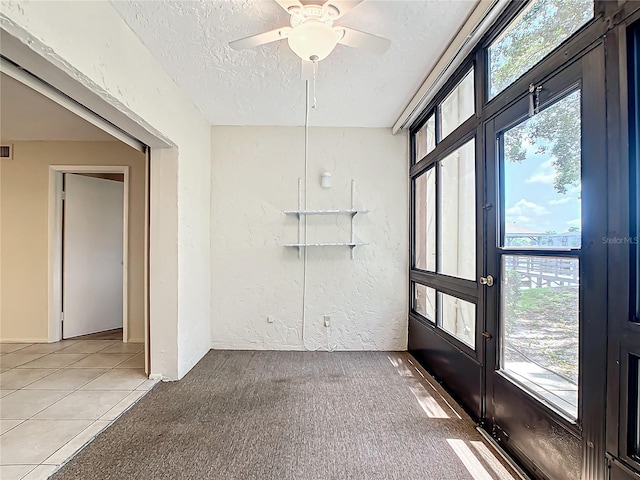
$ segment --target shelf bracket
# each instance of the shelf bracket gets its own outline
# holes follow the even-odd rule
[[[298,211],[303,211],[302,190],[302,180],[300,177],[298,180]],[[298,244],[304,243],[302,240],[302,215],[299,213],[297,214],[298,220]],[[301,259],[302,257],[302,248],[304,247],[298,246],[298,258]]]
[[[356,180],[352,179],[351,184],[351,208],[354,212],[356,211],[355,204],[355,181]],[[351,216],[351,243],[354,244],[355,240],[354,224],[355,212]],[[355,245],[351,247],[350,257],[353,261],[354,255]]]

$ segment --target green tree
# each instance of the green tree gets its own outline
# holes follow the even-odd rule
[[[536,0],[524,14],[490,49],[491,93],[495,95],[522,75],[593,16],[593,0]],[[521,162],[526,158],[526,145],[535,146],[535,153],[551,155],[555,173],[553,182],[556,192],[565,194],[570,186],[577,186],[580,182],[580,140],[581,136],[580,107],[580,92],[574,92],[560,102],[544,110],[519,126],[510,130],[504,139],[505,156],[508,161]]]

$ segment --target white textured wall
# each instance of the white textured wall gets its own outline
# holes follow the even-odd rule
[[[353,178],[357,184],[356,207],[369,209],[371,213],[355,216],[356,237],[370,245],[356,247],[354,260],[350,260],[349,247],[316,247],[308,250],[307,268],[305,345],[302,340],[303,292],[303,260],[298,258],[296,249],[280,245],[297,241],[297,219],[281,212],[297,209],[297,180],[304,177],[304,129],[294,127],[212,127],[212,347],[220,349],[276,349],[405,350],[407,341],[408,269],[408,185],[407,139],[405,135],[392,136],[390,129],[311,128],[309,143],[307,208],[312,209],[349,209],[351,201],[350,183]],[[349,237],[349,217],[322,217],[309,217],[308,240],[313,241],[347,241]],[[326,170],[332,172],[333,188],[326,190],[320,187],[320,173]],[[331,328],[323,327],[322,315],[331,315]],[[274,323],[267,323],[268,315],[274,316]]]
[[[177,235],[152,236],[151,280],[151,309],[152,335],[158,339],[152,343],[152,372],[173,380],[183,376],[210,348],[210,278],[210,167],[211,163],[210,125],[159,64],[108,1],[47,2],[7,0],[2,2],[1,27],[47,60],[138,123],[147,125],[166,136],[177,148],[178,158],[177,167],[172,161],[163,166],[161,154],[152,157],[152,183],[163,190],[152,191],[152,201],[158,205],[165,201],[169,217],[177,210]],[[174,252],[177,257],[177,277],[161,278],[157,276],[163,271],[158,262],[175,262],[174,258],[154,258],[153,252]],[[164,210],[152,207],[156,223],[172,226],[173,218],[163,223]],[[167,245],[154,249],[154,242],[177,243],[177,249]]]

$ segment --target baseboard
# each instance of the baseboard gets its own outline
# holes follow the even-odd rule
[[[0,338],[0,343],[53,343],[55,342],[50,342],[48,338],[36,338],[38,339],[30,338],[21,338],[17,339],[13,338]]]
[[[210,347],[211,350],[249,351],[297,351],[352,352],[407,352],[406,346],[403,348],[384,348],[369,346],[348,347],[340,346],[336,348],[333,344],[329,350],[326,345],[317,344],[315,348],[306,348],[302,345],[297,345],[271,344],[267,345],[251,343],[233,343],[235,344],[213,342]]]

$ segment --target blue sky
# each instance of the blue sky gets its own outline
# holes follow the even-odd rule
[[[566,194],[559,194],[553,187],[553,181],[555,177],[555,170],[553,165],[554,157],[547,154],[535,154],[537,147],[527,145],[527,158],[521,163],[505,161],[505,221],[510,222],[522,227],[541,232],[552,230],[558,233],[567,232],[571,226],[580,228],[580,187],[570,187]]]

